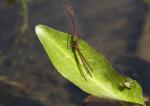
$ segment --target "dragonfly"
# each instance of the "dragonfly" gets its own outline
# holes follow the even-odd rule
[[[71,19],[72,25],[72,33],[73,33],[71,45],[72,45],[72,51],[73,51],[76,62],[82,76],[87,80],[87,76],[88,76],[92,77],[92,73],[93,71],[86,59],[82,53],[79,47],[79,43],[78,40],[79,42],[77,28],[77,23],[74,13],[73,9],[70,5],[66,7],[66,10],[68,14]],[[66,41],[69,41],[69,37],[68,35],[68,40]],[[67,44],[67,49],[68,47],[68,42]],[[84,70],[81,68],[82,66],[84,69]]]

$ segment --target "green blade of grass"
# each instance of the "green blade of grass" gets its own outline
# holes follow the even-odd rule
[[[39,39],[40,40],[50,59],[53,64],[60,74],[84,91],[95,96],[102,98],[109,98],[119,100],[136,103],[139,104],[144,105],[144,101],[143,99],[141,86],[139,85],[137,81],[134,80],[128,81],[129,78],[121,76],[113,69],[111,65],[102,55],[98,53],[90,46],[84,41],[80,39],[79,40],[79,47],[86,60],[92,69],[93,70],[92,75],[92,77],[91,77],[87,75],[86,81],[79,69],[75,59],[74,54],[72,50],[67,48],[67,44],[68,34],[63,32],[58,31],[43,25],[37,25],[35,29]],[[82,63],[81,66],[83,66]]]

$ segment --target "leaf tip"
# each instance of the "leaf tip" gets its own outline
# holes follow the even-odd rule
[[[43,36],[44,35],[43,32],[43,27],[45,26],[41,25],[37,25],[35,28],[35,31],[38,36]]]

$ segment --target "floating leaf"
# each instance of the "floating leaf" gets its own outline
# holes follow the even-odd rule
[[[84,41],[80,39],[78,40],[80,50],[83,55],[93,71],[92,73],[92,77],[87,75],[85,81],[85,79],[81,73],[81,71],[77,65],[81,62],[77,63],[72,48],[67,48],[67,43],[68,35],[71,37],[72,36],[66,33],[58,31],[43,25],[37,25],[35,29],[39,39],[40,40],[48,55],[51,61],[56,68],[60,74],[84,91],[95,96],[102,98],[108,98],[125,101],[144,105],[144,101],[143,99],[141,86],[134,80],[130,78],[121,76],[114,70],[110,64],[102,55],[98,53],[90,46]],[[71,45],[71,40],[68,41]],[[79,55],[76,56],[79,58]],[[83,66],[82,69],[84,70]]]

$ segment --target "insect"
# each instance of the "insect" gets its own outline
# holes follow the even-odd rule
[[[66,9],[67,12],[71,19],[72,25],[73,38],[72,39],[72,50],[74,54],[74,56],[76,61],[81,74],[83,75],[81,76],[84,76],[85,80],[87,75],[91,77],[92,77],[92,72],[93,72],[90,66],[84,56],[80,50],[78,44],[79,46],[78,42],[78,38],[77,27],[77,23],[73,10],[71,6],[67,6]],[[81,64],[83,65],[85,71],[84,71],[80,68],[82,67]],[[69,35],[68,38],[69,40]],[[68,43],[67,46],[68,48]],[[79,59],[78,57],[79,55]]]
[[[135,81],[129,78],[125,78],[124,80],[123,78],[123,81],[119,83],[119,86],[123,88],[131,89],[133,86],[135,82]]]

